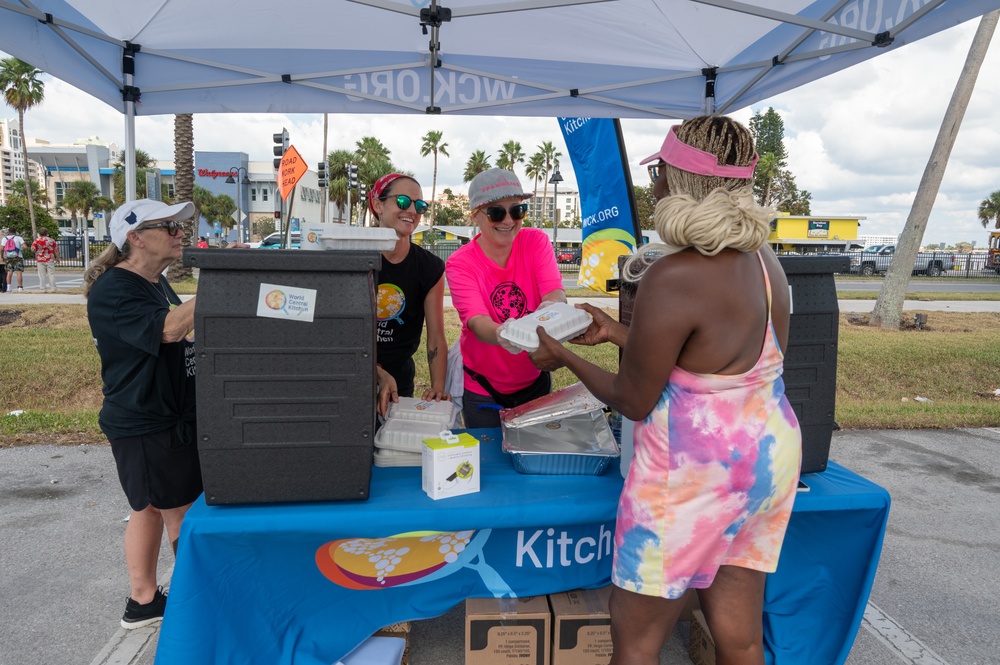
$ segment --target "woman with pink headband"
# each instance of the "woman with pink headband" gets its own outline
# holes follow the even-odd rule
[[[618,374],[610,373],[580,358],[538,329],[541,345],[531,358],[541,370],[567,366],[597,397],[635,422],[634,453],[619,504],[610,607],[614,648],[611,664],[658,664],[661,647],[673,630],[688,588],[696,589],[715,643],[718,663],[764,664],[762,612],[765,574],[775,570],[794,499],[800,466],[801,438],[797,420],[783,392],[782,361],[789,330],[790,296],[783,270],[766,243],[771,212],[757,206],[752,195],[753,169],[757,159],[749,130],[725,116],[693,118],[671,129],[659,151],[641,163],[649,163],[657,203],[653,219],[664,244],[648,245],[625,264],[624,278],[638,283],[631,324],[628,328],[594,307],[582,306],[595,317],[591,326],[575,343],[590,345],[609,341],[623,348]]]
[[[416,180],[404,174],[392,173],[378,178],[368,194],[368,206],[378,226],[395,230],[396,240],[394,249],[383,252],[377,295],[377,354],[379,369],[379,388],[378,411],[384,417],[390,401],[397,402],[399,396],[412,397],[414,393],[415,365],[413,359],[419,344],[425,321],[427,330],[426,349],[431,385],[421,393],[424,400],[451,399],[444,389],[447,370],[447,345],[444,332],[443,298],[444,290],[444,262],[433,254],[411,242],[411,238],[429,204],[422,199],[422,189]]]

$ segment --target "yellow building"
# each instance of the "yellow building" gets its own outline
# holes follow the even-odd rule
[[[860,216],[844,216],[830,217],[789,215],[784,213],[779,213],[771,222],[771,232],[768,238],[768,242],[776,252],[795,252],[808,253],[838,251],[849,251],[857,239],[860,221],[867,218]]]

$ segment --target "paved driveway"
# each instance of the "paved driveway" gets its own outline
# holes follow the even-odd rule
[[[879,665],[890,663],[981,665],[997,663],[1000,652],[997,603],[1000,590],[1000,428],[967,430],[844,431],[834,434],[831,458],[888,489],[893,499],[884,549],[866,620],[848,660],[849,665]],[[126,633],[117,628],[128,587],[121,546],[127,505],[118,486],[109,449],[104,446],[59,447],[43,445],[0,450],[0,665],[153,663],[156,631]],[[461,604],[443,617],[414,624],[412,660],[413,665],[462,665],[464,633]],[[660,661],[672,664],[689,663],[685,654],[687,626],[681,623]],[[171,559],[165,554],[161,559],[161,581],[168,581]]]

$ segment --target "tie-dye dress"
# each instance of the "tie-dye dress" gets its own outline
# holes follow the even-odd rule
[[[771,318],[771,289],[762,258],[767,293],[768,319],[763,349],[755,366],[746,373],[734,375],[694,374],[676,366],[654,409],[634,430],[634,455],[618,508],[612,581],[618,587],[645,595],[678,598],[689,588],[708,588],[721,565],[732,565],[767,572],[774,572],[796,493],[801,457],[801,435],[796,417],[784,394],[782,374],[783,355],[777,342]]]

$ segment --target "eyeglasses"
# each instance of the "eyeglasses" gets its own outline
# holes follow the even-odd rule
[[[170,221],[165,221],[147,225],[141,228],[137,229],[137,231],[142,231],[160,228],[165,228],[170,236],[175,236],[182,230],[182,224],[175,220],[168,220]]]
[[[658,178],[663,174],[665,165],[664,161],[660,161],[655,163],[649,164],[647,168],[648,172],[651,182],[655,183]]]
[[[416,214],[422,214],[426,212],[429,206],[427,202],[421,199],[417,199],[415,200],[406,195],[396,195],[395,200],[397,207],[401,210],[406,210],[413,204]],[[389,197],[389,195],[385,195],[378,197],[380,201],[386,201]]]
[[[523,219],[528,209],[528,205],[523,203],[511,206],[509,210],[499,206],[490,206],[482,209],[489,218],[491,222],[498,223],[504,221],[508,213],[513,221],[518,221]]]

